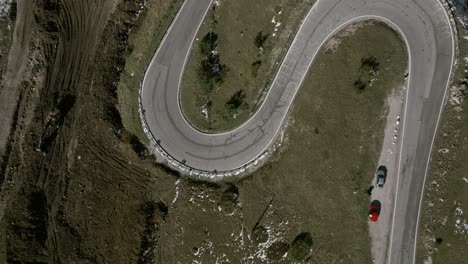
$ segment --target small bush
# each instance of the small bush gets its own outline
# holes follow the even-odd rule
[[[264,227],[260,225],[254,229],[252,233],[252,237],[255,242],[259,244],[261,243],[265,243],[268,239],[268,233],[265,227]]]
[[[308,257],[309,257],[311,250],[312,245],[313,243],[311,234],[308,232],[301,232],[295,239],[291,245],[291,255],[294,259],[298,261],[302,261]]]
[[[210,31],[203,37],[200,43],[200,49],[202,54],[206,56],[210,54],[212,50],[214,50],[215,49],[217,45],[218,35],[212,31]]]
[[[266,41],[267,40],[269,35],[267,34],[263,34],[263,32],[261,31],[259,32],[258,32],[255,38],[255,46],[259,49],[263,48]]]
[[[288,251],[290,247],[291,246],[287,243],[283,241],[275,241],[267,250],[267,256],[270,261],[274,261],[275,262],[281,259]]]
[[[375,56],[368,56],[370,57],[365,57],[361,59],[361,68],[370,68],[373,72],[377,72],[380,64]]]
[[[200,63],[199,74],[201,79],[208,84],[208,92],[212,91],[215,83],[221,83],[223,80],[228,69],[225,65],[220,63],[220,57],[217,51],[217,45],[218,35],[212,31],[210,31],[203,37],[200,43],[200,50],[203,56],[203,58]]]
[[[361,60],[361,65],[359,71],[359,76],[357,80],[353,83],[353,85],[357,90],[358,92],[362,92],[364,91],[366,87],[370,86],[375,78],[378,72],[380,64],[375,56],[369,56],[367,57],[363,57]]]
[[[140,159],[142,160],[146,159],[146,157],[148,153],[146,146],[142,143],[136,135],[132,134],[130,137],[129,143],[130,143],[133,149]]]
[[[252,76],[256,77],[260,68],[262,64],[262,61],[260,60],[258,60],[254,62],[251,65],[252,69],[251,67]]]
[[[240,89],[233,94],[227,103],[228,106],[232,109],[237,109],[245,103],[246,93],[245,94],[244,90]]]
[[[239,202],[239,193],[238,189],[235,185],[231,185],[228,189],[223,192],[220,199],[220,205],[223,210],[224,210],[225,214],[229,214],[233,213]]]
[[[365,89],[367,85],[360,79],[356,80],[353,84],[353,85],[357,90],[361,92],[365,90],[363,89]]]

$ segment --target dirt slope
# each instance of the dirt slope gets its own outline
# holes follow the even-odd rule
[[[5,75],[0,90],[0,124],[2,124],[0,127],[0,157],[4,156],[6,149],[11,127],[14,117],[20,91],[20,84],[24,77],[30,44],[31,31],[33,23],[33,1],[25,0],[18,0],[17,7],[15,29],[13,33],[12,45],[8,57],[8,61]]]
[[[162,220],[167,209],[163,202],[153,201],[150,192],[157,189],[158,178],[149,176],[156,174],[134,165],[142,161],[128,143],[132,137],[123,130],[119,115],[114,105],[116,82],[124,63],[120,58],[126,47],[127,34],[142,5],[139,1],[95,0],[35,1],[33,37],[32,41],[33,51],[29,54],[31,78],[24,82],[24,90],[20,96],[20,106],[16,128],[12,138],[11,151],[3,176],[1,200],[5,208],[2,219],[0,233],[2,239],[0,255],[0,263],[120,263],[124,258],[133,263],[137,262],[145,248],[153,245],[144,243],[144,236],[153,236],[155,223]],[[163,170],[155,168],[157,175],[166,175]],[[45,118],[49,112],[50,119]]]

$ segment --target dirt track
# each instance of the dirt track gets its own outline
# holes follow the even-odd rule
[[[6,208],[2,218],[0,233],[2,239],[0,255],[0,262],[73,263],[117,263],[124,258],[136,263],[140,254],[143,235],[152,235],[155,221],[161,221],[165,208],[164,204],[146,202],[157,179],[140,166],[134,165],[142,162],[128,143],[130,136],[124,130],[114,104],[116,99],[115,91],[120,72],[123,67],[122,54],[125,50],[128,31],[140,7],[138,1],[96,0],[76,1],[72,0],[54,1],[38,1],[28,18],[37,18],[32,24],[31,41],[23,40],[33,47],[31,53],[24,52],[23,56],[31,62],[25,70],[31,75],[25,75],[19,70],[9,74],[17,80],[27,76],[19,101],[18,119],[12,137],[11,152],[7,160],[2,187],[1,200]],[[45,123],[45,113],[59,109],[59,114],[53,125]],[[162,176],[166,172],[154,168]]]
[[[4,156],[6,149],[11,127],[14,117],[20,91],[20,84],[24,77],[29,50],[30,45],[31,31],[33,23],[33,1],[21,0],[17,4],[17,13],[14,33],[11,47],[8,58],[7,70],[3,80],[2,87],[0,87],[0,116],[0,145],[0,157]]]

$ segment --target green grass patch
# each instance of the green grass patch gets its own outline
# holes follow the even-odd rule
[[[458,65],[455,69],[453,81],[448,95],[449,99],[442,117],[439,130],[433,148],[429,172],[427,176],[419,224],[416,263],[424,263],[430,259],[435,263],[466,263],[468,256],[468,230],[463,226],[468,223],[468,183],[463,179],[468,179],[468,166],[466,162],[468,158],[468,104],[467,98],[468,92],[467,84],[468,74],[465,72],[468,66],[465,59],[468,55],[468,41],[462,37],[467,33],[458,22],[459,37],[458,42],[459,48]],[[460,105],[453,100],[456,96],[461,100]]]
[[[301,20],[312,5],[314,0],[261,0],[257,1],[241,0],[234,1],[221,1],[220,5],[210,10],[199,31],[182,80],[181,105],[184,114],[191,124],[202,131],[217,132],[233,129],[247,120],[257,109],[261,102],[262,97],[268,88],[274,75],[294,36]]]

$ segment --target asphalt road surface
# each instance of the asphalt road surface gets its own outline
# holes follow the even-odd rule
[[[211,5],[211,0],[186,0],[172,24],[149,66],[143,82],[140,99],[144,120],[152,136],[172,158],[196,170],[221,172],[242,168],[267,151],[274,141],[288,112],[290,106],[315,56],[324,42],[343,27],[360,20],[375,19],[385,22],[401,34],[407,45],[409,57],[409,76],[405,110],[405,114],[402,118],[403,126],[394,216],[390,243],[388,263],[413,263],[418,217],[423,186],[433,141],[444,101],[448,82],[453,62],[454,50],[453,32],[448,16],[438,0],[318,0],[304,19],[302,24],[286,55],[262,105],[254,116],[237,129],[221,134],[205,134],[196,130],[186,121],[179,107],[179,90],[184,67],[200,24]]]

